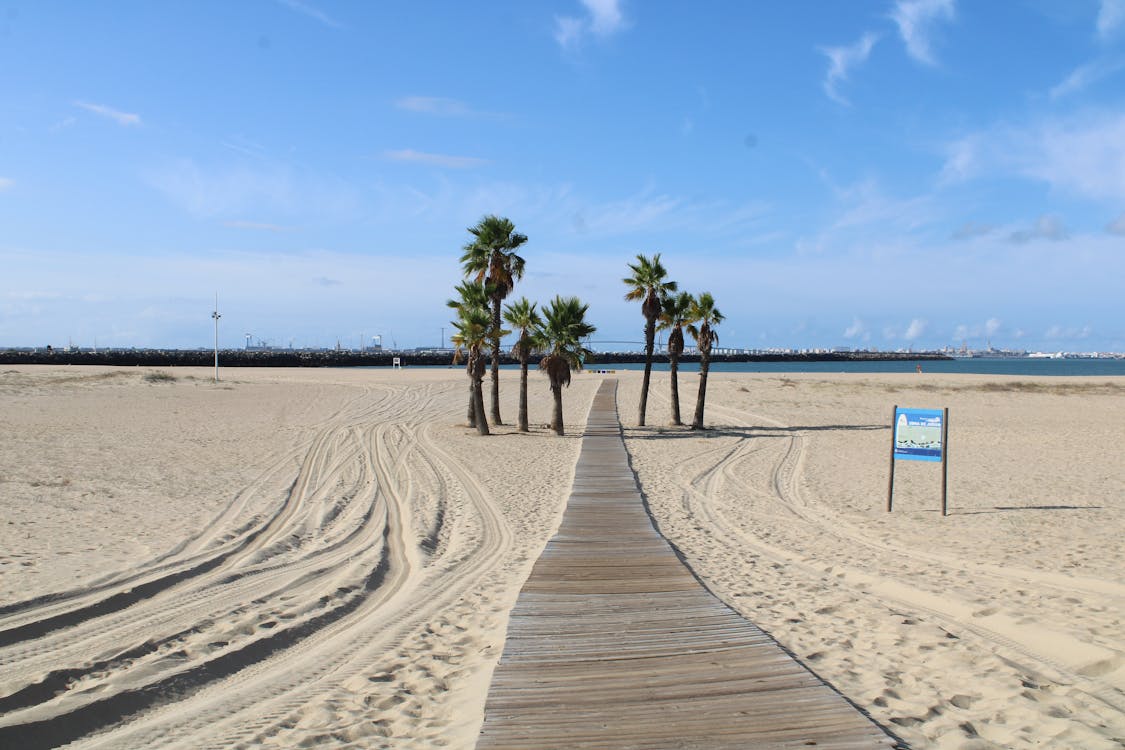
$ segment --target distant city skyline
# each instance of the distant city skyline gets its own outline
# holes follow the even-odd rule
[[[683,290],[712,292],[726,317],[719,345],[755,349],[992,347],[1033,351],[1125,351],[1125,0],[992,3],[937,0],[707,4],[704,8],[623,0],[565,0],[476,4],[291,0],[172,4],[9,2],[0,5],[0,64],[6,72],[0,115],[0,346],[207,347],[212,343],[214,294],[219,293],[221,347],[243,348],[246,333],[279,346],[328,347],[378,335],[405,348],[440,344],[467,228],[487,212],[507,216],[527,235],[527,274],[514,293],[544,303],[556,294],[581,296],[602,340],[640,341],[643,322],[638,304],[623,301],[626,262],[657,252]]]

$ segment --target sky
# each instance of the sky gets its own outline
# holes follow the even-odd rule
[[[209,347],[217,293],[222,347],[243,347],[247,337],[276,346],[355,347],[378,336],[385,347],[439,346],[452,332],[446,301],[462,275],[458,257],[483,214],[507,215],[526,236],[526,273],[513,294],[542,302],[575,294],[588,304],[595,350],[637,349],[644,336],[640,305],[623,300],[629,261],[657,253],[682,290],[712,293],[725,317],[719,345],[742,348],[1009,348],[1033,351],[1125,351],[1125,0],[882,0],[684,3],[661,0],[560,0],[465,2],[302,0],[76,2],[0,0],[0,346]]]

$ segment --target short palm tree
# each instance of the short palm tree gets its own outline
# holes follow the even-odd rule
[[[475,425],[480,435],[488,435],[490,432],[484,411],[482,385],[485,369],[484,350],[491,332],[491,317],[485,308],[467,308],[461,312],[457,319],[451,322],[455,330],[453,341],[460,347],[467,349],[467,369],[471,385],[471,404],[473,411]]]
[[[695,412],[691,429],[703,429],[703,425],[707,383],[712,345],[718,341],[718,336],[714,329],[725,318],[715,306],[711,293],[705,292],[692,302],[687,329],[695,341],[700,355],[700,379]]]
[[[514,350],[519,360],[521,369],[520,382],[520,394],[518,428],[521,432],[529,432],[528,419],[527,394],[528,360],[535,348],[535,331],[542,326],[542,321],[536,308],[536,304],[523,297],[505,307],[504,320],[515,330],[519,329],[519,338],[515,345]]]
[[[454,359],[455,364],[460,361],[463,349],[468,349],[467,370],[472,378],[472,368],[478,366],[483,367],[483,359],[479,362],[473,359],[471,347],[467,338],[468,332],[462,329],[459,321],[477,318],[475,311],[483,311],[487,315],[489,302],[488,287],[484,284],[465,281],[454,288],[458,297],[446,301],[447,306],[457,311],[458,321],[453,321],[454,333],[451,339],[456,348]],[[475,398],[479,388],[477,382],[470,380],[468,415],[469,427],[479,427]]]
[[[488,286],[491,305],[493,332],[501,331],[501,303],[513,289],[516,281],[523,277],[525,260],[514,252],[528,240],[527,236],[515,232],[514,224],[507,218],[487,214],[473,227],[467,228],[474,238],[465,245],[461,261],[465,277]],[[501,424],[499,405],[499,363],[500,349],[498,333],[494,333],[492,341],[491,374],[491,416],[494,424]]]
[[[684,349],[683,327],[688,321],[693,299],[689,293],[681,292],[674,295],[669,295],[664,298],[658,324],[659,330],[670,330],[667,345],[670,367],[671,415],[673,425],[682,425],[678,389],[678,363]]]
[[[597,328],[584,320],[589,305],[583,305],[577,297],[563,298],[557,295],[543,311],[542,323],[536,332],[536,337],[547,354],[540,360],[539,369],[548,375],[554,402],[552,427],[557,435],[564,435],[562,388],[570,384],[572,366],[580,369],[583,363],[592,353],[582,345],[582,340],[593,334]]]
[[[629,301],[642,300],[642,313],[645,319],[645,365],[639,407],[638,425],[644,426],[651,371],[657,319],[660,315],[662,299],[678,288],[675,281],[665,281],[667,272],[660,262],[660,254],[656,253],[652,259],[638,253],[636,264],[627,264],[633,275],[622,280],[630,288],[624,298]]]

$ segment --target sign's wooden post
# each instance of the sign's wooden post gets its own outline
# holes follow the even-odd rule
[[[948,465],[948,457],[949,409],[944,407],[943,421],[942,444],[942,513],[943,517],[947,515],[947,487]]]
[[[890,442],[890,465],[888,489],[888,493],[886,507],[886,512],[891,512],[892,508],[895,468],[895,435],[898,406],[896,404],[892,409],[892,438]]]

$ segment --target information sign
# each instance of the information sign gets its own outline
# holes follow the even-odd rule
[[[949,410],[900,408],[895,404],[893,412],[887,503],[887,512],[892,511],[896,460],[913,460],[942,463],[942,516],[947,515],[948,448]]]
[[[894,458],[898,460],[942,461],[943,443],[943,410],[896,408],[894,436]]]

